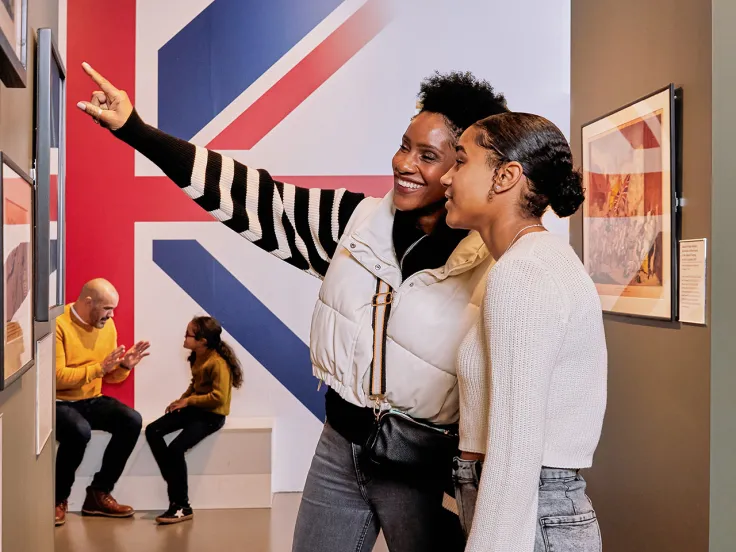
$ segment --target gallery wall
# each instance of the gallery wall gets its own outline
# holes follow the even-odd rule
[[[138,339],[152,340],[152,354],[124,384],[104,391],[134,405],[146,419],[154,418],[187,387],[188,371],[181,345],[188,319],[205,311],[224,320],[228,338],[245,364],[245,388],[234,393],[231,417],[274,417],[273,486],[276,491],[301,490],[321,426],[324,404],[310,369],[308,354],[309,326],[319,281],[268,255],[216,222],[189,200],[152,165],[75,111],[76,101],[87,99],[94,88],[79,67],[85,60],[132,96],[143,119],[183,138],[218,149],[295,184],[310,187],[344,187],[382,196],[392,184],[390,160],[415,109],[419,82],[434,71],[471,70],[506,94],[511,108],[544,114],[567,132],[569,125],[569,0],[468,1],[459,6],[442,0],[394,2],[386,0],[279,0],[268,4],[253,0],[126,0],[115,3],[115,26],[100,26],[91,2],[69,2],[66,48],[69,71],[68,120],[68,296],[73,298],[85,280],[99,275],[110,279],[122,294],[116,319],[122,344]],[[500,19],[523,21],[526,40],[519,41],[516,27],[494,24]],[[551,218],[548,222],[555,231],[567,235],[567,224]],[[470,27],[458,41],[457,31]]]
[[[712,294],[717,300],[712,301],[711,362],[711,469],[710,530],[710,552],[728,552],[733,549],[736,541],[736,474],[736,390],[736,371],[733,366],[736,355],[736,340],[733,335],[736,324],[736,294],[733,289],[736,278],[736,219],[734,212],[736,193],[733,178],[736,173],[736,157],[733,153],[733,130],[736,126],[736,105],[733,100],[736,83],[736,35],[733,31],[733,22],[736,18],[736,4],[730,0],[713,0],[713,109],[712,113],[713,167],[712,181],[713,243],[711,250]]]
[[[609,406],[593,469],[587,473],[591,496],[599,517],[607,552],[703,552],[708,551],[710,390],[710,328],[625,320],[606,315],[606,330],[609,354]],[[571,71],[571,131],[573,151],[580,162],[581,125],[671,83],[684,88],[682,189],[686,202],[682,216],[682,238],[711,238],[711,3],[698,0],[653,0],[646,2],[631,0],[572,0]],[[582,226],[580,217],[571,222],[571,242],[581,251]]]
[[[52,551],[54,544],[54,481],[53,477],[54,439],[50,438],[40,455],[36,456],[35,431],[36,374],[33,367],[0,394],[0,412],[2,419],[2,545],[3,551]],[[9,89],[0,84],[0,150],[7,154],[27,173],[31,170],[33,132],[35,32],[40,27],[51,27],[58,36],[58,0],[34,0],[28,3],[29,31],[30,39],[28,80],[25,88]],[[42,335],[53,330],[53,323],[36,324],[36,335]]]

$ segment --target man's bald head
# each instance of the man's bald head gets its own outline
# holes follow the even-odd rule
[[[84,285],[80,293],[79,300],[83,300],[89,297],[94,300],[100,300],[106,298],[117,298],[118,294],[116,289],[109,281],[102,278],[97,278],[92,280],[91,280]]]
[[[118,292],[110,282],[102,278],[98,278],[89,281],[83,286],[78,299],[75,305],[75,309],[78,315],[88,324],[97,328],[102,328],[110,318],[114,317],[114,309],[118,307],[119,297]]]

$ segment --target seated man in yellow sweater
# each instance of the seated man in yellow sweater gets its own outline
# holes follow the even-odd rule
[[[148,354],[149,342],[138,342],[126,352],[124,346],[117,345],[117,332],[112,319],[120,297],[112,284],[100,278],[86,283],[77,301],[67,306],[63,314],[57,319],[56,332],[56,428],[59,445],[56,463],[56,525],[65,523],[67,502],[75,477],[75,473],[82,460],[93,429],[109,432],[112,436],[104,454],[100,471],[95,474],[82,509],[83,514],[113,517],[130,517],[135,511],[129,506],[120,505],[110,494],[139,438],[143,419],[139,413],[115,399],[101,394],[102,382],[117,383],[125,380],[131,371]]]

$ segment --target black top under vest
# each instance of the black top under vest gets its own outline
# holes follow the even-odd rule
[[[401,267],[403,281],[420,270],[438,268],[446,264],[451,254],[462,240],[468,235],[468,231],[452,229],[447,226],[444,213],[431,232],[423,238],[425,234],[419,225],[417,212],[396,211],[392,231],[394,250]],[[351,443],[364,445],[369,437],[375,425],[375,416],[372,408],[359,407],[343,399],[331,388],[327,390],[325,399],[327,420],[336,431]],[[417,244],[409,251],[410,246]]]

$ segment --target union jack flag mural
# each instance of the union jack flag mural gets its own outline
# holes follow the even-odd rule
[[[122,297],[115,321],[123,345],[144,338],[152,341],[152,356],[123,384],[104,391],[136,407],[146,419],[157,415],[186,388],[189,375],[181,343],[188,318],[206,312],[220,319],[245,368],[245,386],[234,395],[231,415],[275,417],[274,490],[300,490],[324,416],[323,397],[311,375],[308,351],[309,323],[320,281],[267,254],[212,219],[144,157],[101,131],[75,110],[76,101],[89,99],[90,85],[79,65],[85,60],[130,95],[143,120],[169,133],[221,152],[251,166],[266,168],[278,179],[305,187],[345,188],[383,196],[392,184],[390,160],[413,113],[420,80],[435,71],[470,70],[489,80],[508,97],[512,108],[542,113],[566,130],[569,117],[569,0],[527,0],[515,3],[472,0],[460,4],[437,0],[119,0],[113,14],[102,14],[92,0],[68,0],[65,37],[68,84],[67,237],[68,297],[74,297],[85,280],[98,275],[114,282]],[[527,31],[546,45],[544,51],[514,41],[512,31],[492,24],[500,18],[524,19]],[[114,24],[100,25],[100,17],[114,17]]]

